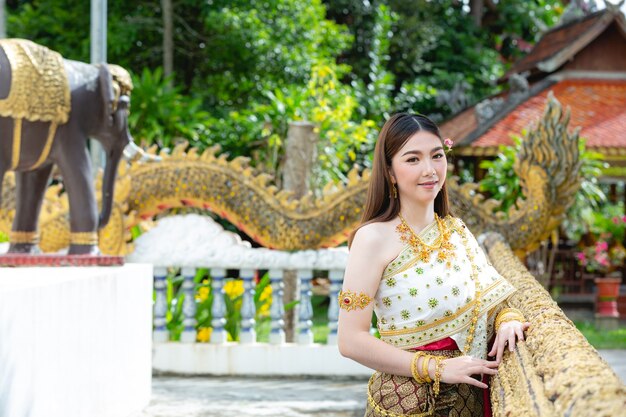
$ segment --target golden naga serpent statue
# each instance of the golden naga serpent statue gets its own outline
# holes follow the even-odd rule
[[[194,207],[208,210],[228,220],[264,247],[291,250],[337,246],[345,241],[348,233],[358,224],[365,201],[369,173],[358,174],[355,169],[348,174],[348,184],[329,184],[319,199],[308,196],[297,199],[271,185],[271,177],[250,167],[247,158],[239,157],[229,161],[224,154],[218,155],[219,147],[213,147],[198,155],[195,149],[185,150],[186,145],[179,145],[171,153],[161,152],[161,162],[134,162],[121,165],[117,181],[114,206],[110,224],[100,232],[100,248],[104,253],[124,255],[133,250],[128,238],[130,228],[142,219],[149,219],[171,208]],[[568,134],[569,113],[564,114],[558,101],[550,96],[542,119],[526,134],[515,170],[520,179],[525,199],[506,215],[494,215],[493,210],[498,203],[476,193],[477,185],[472,183],[459,186],[453,177],[448,184],[453,209],[476,234],[488,231],[499,232],[517,253],[532,250],[558,226],[579,185],[578,133]],[[48,189],[40,218],[40,246],[44,252],[61,250],[69,245],[68,202],[60,187],[55,186]],[[0,215],[0,230],[6,233],[10,230],[14,209],[14,178],[9,175],[5,178]]]

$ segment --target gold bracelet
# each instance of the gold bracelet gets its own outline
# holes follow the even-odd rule
[[[97,232],[70,232],[70,243],[74,245],[98,245],[98,236]]]
[[[37,231],[9,231],[9,237],[10,243],[15,244],[35,244],[39,241]]]
[[[440,384],[441,376],[443,369],[444,365],[443,360],[444,358],[441,356],[437,356],[436,355],[435,360],[436,361],[435,368],[433,391],[436,398],[439,394],[440,390]]]
[[[511,315],[506,315],[497,319],[494,325],[496,333],[498,332],[502,324],[512,321],[518,321],[523,322],[524,319],[523,316]]]
[[[428,383],[432,382],[432,380],[430,377],[428,370],[429,363],[431,358],[434,356],[430,355],[424,355],[423,359],[422,360],[422,371],[424,380]]]
[[[418,371],[418,362],[419,358],[423,356],[424,352],[419,351],[414,354],[414,355],[411,362],[411,372],[414,379],[419,383],[423,383],[425,382],[423,378],[421,376]]]
[[[501,325],[506,322],[513,321],[518,321],[522,322],[526,320],[523,315],[519,310],[510,308],[504,308],[497,316],[494,325],[495,331],[498,332]]]

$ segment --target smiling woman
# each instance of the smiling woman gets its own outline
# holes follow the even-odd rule
[[[529,327],[519,311],[507,307],[506,300],[515,290],[488,262],[474,237],[461,220],[451,216],[446,189],[447,151],[452,143],[442,139],[437,126],[424,115],[400,113],[391,117],[381,129],[376,146],[369,192],[361,224],[351,236],[351,247],[344,280],[344,288],[339,297],[341,308],[338,332],[340,353],[376,370],[369,384],[366,416],[436,415],[445,416],[469,412],[473,416],[491,415],[487,391],[487,376],[496,374],[506,344],[513,351],[517,340],[524,340],[523,331]],[[380,340],[370,335],[369,327],[372,312],[376,313]],[[363,302],[350,304],[350,308],[341,304],[342,298],[359,293]],[[487,360],[488,355],[496,357],[492,362]]]

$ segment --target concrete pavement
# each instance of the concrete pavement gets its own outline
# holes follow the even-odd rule
[[[256,416],[279,417],[362,417],[365,409],[367,379],[338,380],[314,378],[259,378],[154,376],[151,404],[142,412],[131,417],[249,417]],[[626,382],[626,350],[602,350],[598,352],[616,372],[623,382]]]

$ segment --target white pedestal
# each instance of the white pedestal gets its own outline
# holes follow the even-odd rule
[[[152,265],[128,264],[122,267],[0,268],[0,417],[125,417],[142,409],[149,403],[151,391]]]

